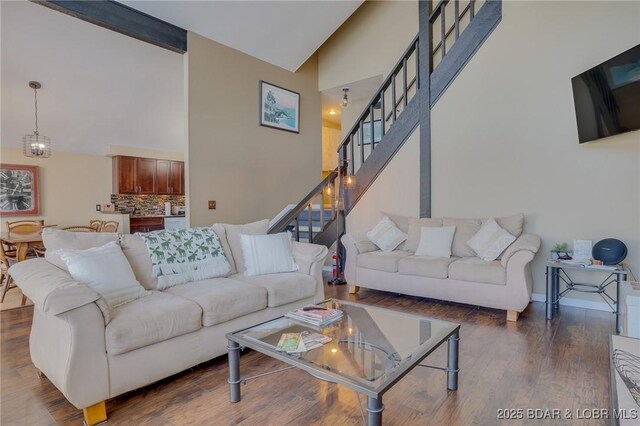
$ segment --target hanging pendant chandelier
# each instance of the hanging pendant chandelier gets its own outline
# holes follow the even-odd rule
[[[37,90],[42,87],[40,83],[36,81],[30,81],[28,86],[34,90],[35,110],[35,130],[32,134],[28,134],[22,137],[23,145],[23,154],[28,157],[47,158],[51,156],[51,142],[50,138],[39,134],[38,127],[37,93]]]

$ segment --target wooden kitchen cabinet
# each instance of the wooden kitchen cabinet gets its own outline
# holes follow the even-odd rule
[[[179,161],[161,160],[157,160],[157,194],[162,195],[184,195],[184,163]]]
[[[156,194],[157,188],[156,159],[122,156],[117,156],[113,158],[113,192],[119,194],[130,194],[151,195]]]
[[[164,230],[164,217],[141,217],[139,218],[130,218],[130,233],[133,234],[137,232],[147,232],[159,230]]]

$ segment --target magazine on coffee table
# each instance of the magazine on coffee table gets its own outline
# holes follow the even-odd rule
[[[312,305],[310,305],[285,314],[285,317],[299,321],[319,327],[329,324],[341,318],[343,314],[341,310]]]

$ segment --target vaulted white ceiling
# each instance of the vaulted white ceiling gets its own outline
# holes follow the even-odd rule
[[[361,4],[363,0],[264,1],[142,1],[120,0],[124,4],[158,18],[290,71],[296,71]]]
[[[113,145],[174,151],[183,151],[185,141],[184,74],[183,56],[27,1],[0,1],[1,85],[1,105],[2,119],[0,143],[4,146],[20,147],[22,136],[34,131],[34,117],[33,90],[28,87],[29,80],[41,81],[43,87],[38,92],[39,125],[41,134],[51,137],[54,152],[63,151],[103,154]]]

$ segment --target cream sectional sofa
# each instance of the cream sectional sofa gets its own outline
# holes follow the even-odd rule
[[[366,236],[365,232],[344,234],[341,240],[346,250],[345,277],[350,286],[350,293],[356,293],[361,287],[507,310],[507,320],[515,321],[530,301],[532,290],[532,278],[530,264],[541,244],[539,236],[523,233],[524,215],[520,214],[496,219],[499,224],[517,238],[496,261],[485,261],[477,257],[473,251],[466,243],[480,228],[485,219],[433,218],[420,219],[389,215],[399,228],[409,235],[407,241],[391,252],[380,251]],[[420,229],[424,226],[456,226],[450,259],[414,255],[420,236]]]
[[[33,363],[65,396],[77,408],[84,409],[85,421],[90,425],[106,420],[105,400],[154,382],[226,353],[226,333],[248,327],[277,317],[301,305],[323,301],[324,294],[321,268],[327,253],[327,247],[293,242],[293,254],[300,271],[249,277],[236,271],[244,271],[240,239],[240,233],[266,233],[267,221],[249,225],[214,225],[232,269],[231,276],[187,283],[161,291],[154,290],[157,282],[152,273],[151,262],[142,238],[136,235],[86,234],[79,243],[76,237],[66,235],[51,243],[56,247],[85,249],[118,240],[139,282],[151,293],[147,296],[111,310],[110,321],[97,305],[99,294],[83,284],[74,281],[67,272],[44,259],[27,260],[14,265],[10,271],[17,284],[35,305],[30,341],[30,352]]]

